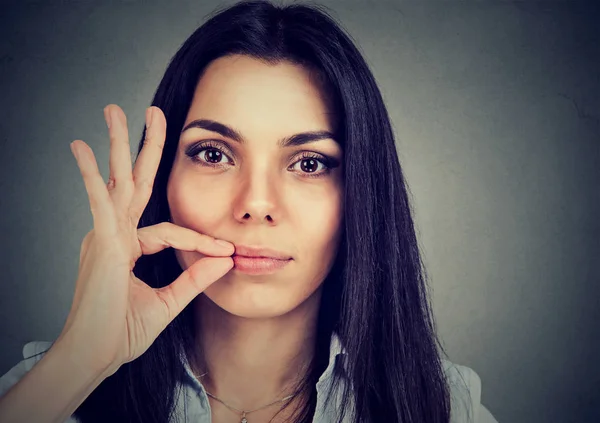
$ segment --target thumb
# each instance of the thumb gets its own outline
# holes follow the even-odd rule
[[[166,305],[168,310],[168,324],[199,294],[209,286],[227,273],[234,265],[232,257],[206,257],[199,260],[183,271],[181,275],[170,284],[164,287],[155,290],[157,294]]]

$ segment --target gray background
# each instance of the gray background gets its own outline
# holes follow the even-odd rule
[[[482,400],[500,422],[600,422],[599,260],[600,63],[599,8],[592,3],[550,2],[440,2],[324,1],[359,44],[379,83],[393,120],[401,158],[414,199],[415,216],[433,291],[433,299],[440,335],[453,361],[476,369],[483,382]],[[94,149],[105,179],[108,175],[108,140],[101,108],[115,102],[127,113],[135,146],[143,125],[143,116],[168,62],[179,46],[216,6],[232,2],[47,2],[4,3],[0,25],[0,136],[2,140],[0,187],[2,198],[0,267],[4,276],[0,288],[0,371],[5,372],[20,359],[23,344],[32,340],[53,340],[60,332],[71,305],[81,240],[92,224],[86,193],[68,143],[83,138]]]

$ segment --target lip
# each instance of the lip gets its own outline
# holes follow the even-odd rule
[[[292,260],[290,259],[285,260],[260,257],[249,257],[237,255],[232,256],[234,263],[233,269],[244,273],[254,275],[274,273],[287,265]]]
[[[235,245],[235,252],[232,258],[234,262],[234,270],[244,273],[253,275],[266,274],[271,274],[285,267],[292,260],[291,256],[286,253],[265,247],[239,245]]]
[[[241,256],[253,258],[267,258],[281,260],[288,260],[292,258],[289,254],[273,249],[267,247],[255,246],[241,245],[235,244],[235,251],[234,256]]]

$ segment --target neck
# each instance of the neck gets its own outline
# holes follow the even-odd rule
[[[196,336],[198,353],[197,357],[197,374],[207,373],[201,380],[206,390],[232,407],[242,410],[252,410],[295,393],[297,385],[304,376],[314,355],[317,318],[320,299],[320,289],[294,310],[284,315],[271,318],[258,319],[235,316],[222,309],[202,293],[194,301],[197,331]]]

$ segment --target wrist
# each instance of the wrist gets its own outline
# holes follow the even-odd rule
[[[113,360],[107,359],[98,355],[97,351],[89,350],[86,345],[82,345],[81,342],[76,342],[74,338],[67,332],[60,335],[57,339],[48,353],[53,351],[64,360],[66,365],[83,376],[89,378],[101,378],[103,379],[112,375],[120,368],[120,364]]]

